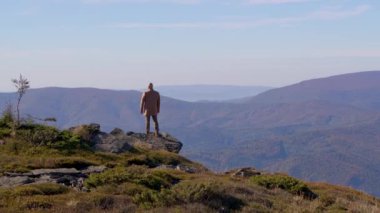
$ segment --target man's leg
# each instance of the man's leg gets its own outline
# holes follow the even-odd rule
[[[152,117],[154,122],[155,128],[155,132],[156,136],[159,136],[159,127],[157,115],[153,115]]]
[[[148,137],[150,130],[150,116],[148,115],[145,116],[146,120],[146,133]]]

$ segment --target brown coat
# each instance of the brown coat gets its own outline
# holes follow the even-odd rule
[[[157,115],[160,111],[160,96],[158,92],[153,90],[149,90],[151,91],[144,92],[142,96],[141,101],[140,107],[141,109],[141,113],[143,113],[147,116]]]

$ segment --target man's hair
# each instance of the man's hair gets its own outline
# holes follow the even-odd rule
[[[153,83],[149,83],[148,88],[153,88]]]

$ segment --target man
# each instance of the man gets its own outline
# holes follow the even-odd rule
[[[153,85],[151,82],[148,87],[148,91],[144,92],[141,99],[141,104],[140,106],[141,114],[144,114],[146,119],[146,130],[147,136],[149,136],[150,128],[150,117],[152,117],[154,122],[155,128],[155,134],[158,138],[159,134],[159,126],[157,116],[160,111],[160,95],[157,91],[153,90]]]

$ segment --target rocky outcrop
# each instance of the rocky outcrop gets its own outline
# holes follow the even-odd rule
[[[165,150],[170,152],[179,153],[182,147],[182,143],[167,133],[163,133],[159,136],[155,136],[152,134],[148,135],[141,133],[128,132],[126,133],[122,130],[118,128],[115,129],[109,133],[101,132],[99,124],[92,124],[88,125],[83,125],[75,127],[68,129],[73,133],[79,136],[89,142],[92,147],[96,150],[100,151],[116,153],[122,153],[130,150],[134,147],[142,147],[155,150]]]
[[[239,177],[248,178],[254,176],[260,175],[263,173],[259,171],[258,172],[255,168],[247,167],[245,168],[241,168],[229,171],[224,174],[226,174],[231,176],[232,177]]]
[[[117,128],[109,133],[101,132],[99,124],[90,124],[70,128],[69,131],[87,141],[94,150],[115,153],[122,153],[130,150],[136,147],[142,147],[147,149],[160,150],[165,150],[170,152],[179,153],[182,147],[182,143],[167,133],[162,133],[160,136],[148,135],[140,133],[128,132],[126,133],[122,130]],[[68,168],[46,169],[38,169],[32,170],[26,173],[18,173],[4,172],[0,178],[0,187],[12,187],[30,184],[41,183],[57,183],[80,190],[86,191],[83,185],[85,179],[86,179],[92,174],[97,173],[101,173],[108,168],[105,166],[90,166],[83,169]],[[198,169],[182,165],[157,165],[156,169],[173,169],[183,171],[189,173],[197,173]],[[5,142],[0,140],[0,145]]]
[[[84,190],[83,185],[84,180],[90,175],[94,173],[100,173],[106,170],[108,168],[105,166],[91,166],[83,170],[78,170],[74,168],[69,168],[47,169],[40,169],[32,170],[26,173],[13,173],[5,172],[4,176],[0,177],[0,187],[12,187],[36,183],[55,183],[62,184],[69,187],[75,188],[79,190]]]

